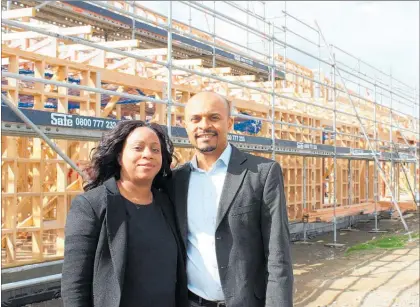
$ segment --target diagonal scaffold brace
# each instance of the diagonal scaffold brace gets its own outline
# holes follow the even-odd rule
[[[334,55],[329,44],[328,44],[322,31],[316,20],[315,19],[315,24],[324,43],[327,48],[329,56],[336,71],[338,76],[339,76],[349,100],[350,100],[352,107],[363,133],[363,135],[367,143],[373,157],[376,163],[377,170],[378,170],[387,189],[391,195],[391,201],[398,213],[407,235],[408,235],[410,241],[412,241],[411,233],[401,211],[401,210],[395,198],[394,192],[388,182],[384,171],[381,167],[375,151],[370,141],[360,117],[354,102],[347,88],[346,83],[339,70],[336,64]]]

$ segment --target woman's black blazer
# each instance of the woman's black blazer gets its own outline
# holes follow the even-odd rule
[[[103,185],[77,196],[73,201],[67,219],[65,230],[65,247],[61,289],[61,294],[65,307],[119,307],[120,300],[123,287],[126,260],[127,238],[127,230],[126,211],[123,199],[117,187],[116,180],[113,178],[106,181]],[[168,197],[163,192],[154,190],[155,202],[162,206],[164,215],[176,239],[178,248],[178,258],[176,299],[178,307],[188,306],[186,272],[184,262],[184,252],[179,239],[179,230],[176,224],[174,209]]]

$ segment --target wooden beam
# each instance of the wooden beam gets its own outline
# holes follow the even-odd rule
[[[107,69],[112,70],[120,69],[125,67],[130,64],[131,60],[134,60],[131,58],[125,58],[125,59],[118,61],[115,62],[106,66]]]
[[[45,29],[47,30],[52,28],[57,26],[55,26],[51,24],[43,24],[38,22],[38,20],[34,19],[33,18],[30,22],[20,21],[19,22],[20,24],[28,26],[40,28]],[[15,29],[21,29],[23,28],[17,27],[12,27]]]
[[[202,72],[214,74],[218,75],[231,74],[232,68],[230,67],[218,67],[216,68],[206,68],[202,69]]]
[[[235,107],[241,109],[248,109],[254,111],[267,113],[270,109],[270,107],[265,105],[259,104],[254,101],[245,100],[239,99],[232,97],[227,97],[228,100],[232,102],[232,107]]]
[[[203,60],[201,59],[188,59],[184,60],[174,60],[171,62],[175,65],[180,66],[202,66]]]
[[[19,55],[21,58],[33,61],[44,60],[47,64],[61,66],[66,66],[70,69],[85,71],[88,69],[95,72],[99,72],[101,76],[101,80],[106,83],[108,83],[141,89],[148,89],[155,92],[161,92],[162,88],[166,86],[166,82],[151,79],[127,74],[102,68],[85,65],[65,60],[49,57],[28,52],[15,48],[11,48],[4,44],[2,44],[2,56],[7,56]],[[199,92],[200,88],[196,87],[177,85],[174,84],[172,88],[181,91],[185,91],[193,93]],[[73,96],[70,100],[86,100],[82,97]],[[48,93],[48,96],[54,96],[55,93]],[[47,93],[45,93],[46,97]]]
[[[175,76],[189,76],[192,74],[190,73],[185,71],[177,70],[173,69],[175,70],[172,70],[172,75]]]
[[[102,50],[96,50],[82,56],[78,59],[73,62],[80,63],[84,63],[88,62],[96,57],[100,56],[105,52]]]
[[[115,41],[101,42],[95,44],[105,47],[112,48],[126,48],[139,47],[140,45],[140,41],[138,40],[123,40],[119,41]],[[82,51],[95,50],[97,49],[93,47],[80,44],[70,44],[66,45],[63,45],[59,47],[59,52],[78,51]]]
[[[117,103],[121,97],[119,96],[112,96],[110,100],[105,107],[101,114],[101,117],[108,117],[108,116],[114,108]],[[120,93],[124,91],[124,86],[119,86],[117,90],[118,93]]]
[[[256,76],[254,75],[244,75],[240,76],[224,76],[225,79],[232,81],[254,81],[256,80]]]
[[[44,92],[42,95],[43,95],[48,98],[64,99],[68,98],[68,100],[78,102],[87,102],[88,99],[87,96],[78,96],[68,95],[52,92]],[[23,89],[19,89],[19,94],[27,95],[36,97],[41,95],[41,93],[37,90],[28,88],[21,88]],[[6,85],[2,86],[3,91],[4,90],[11,90],[15,89],[11,86],[9,85]]]
[[[56,183],[58,192],[64,192],[66,195],[57,197],[56,208],[56,220],[57,228],[56,235],[57,233],[56,243],[57,255],[64,256],[64,238],[65,236],[64,231],[68,209],[68,198],[66,193],[66,189],[68,185],[68,175],[67,177],[68,170],[68,166],[64,163],[56,163]],[[68,153],[69,143],[65,140],[57,140],[57,146],[66,154]],[[42,211],[44,214],[44,205]]]
[[[55,43],[56,45],[56,38],[48,37],[43,40],[40,41],[26,49],[26,51],[40,53],[40,49],[42,49],[48,46],[48,48],[51,49],[50,54],[45,54],[51,56],[55,56],[56,51],[54,49],[55,46],[49,46],[50,44]]]
[[[166,114],[166,105],[160,103],[155,105],[155,113],[151,122],[155,122],[159,124],[165,124]],[[162,99],[162,97],[161,93],[155,93],[155,99]]]
[[[17,201],[18,171],[18,167],[16,159],[14,161],[5,165],[6,168],[7,166],[5,182],[5,186],[3,186],[8,193],[12,193],[14,195],[11,198],[2,200],[2,204],[5,208],[4,219],[4,227],[12,230],[11,233],[6,236],[6,262],[11,263],[16,261],[16,240],[17,232],[16,234],[17,216]],[[15,158],[19,156],[18,149],[17,138],[13,137],[8,137],[6,140],[7,144],[2,145],[7,148],[5,154],[8,158]]]
[[[167,55],[167,48],[157,48],[155,49],[145,49],[137,50],[134,52],[138,55],[145,56],[163,56]]]
[[[41,162],[33,164],[32,172],[33,174],[33,181],[32,192],[39,194],[36,196],[32,197],[32,212],[33,226],[40,229],[32,234],[32,257],[35,259],[42,259],[43,255],[43,209],[42,204],[43,190],[42,181],[45,176],[44,168],[44,164],[41,160]],[[42,147],[42,140],[34,137],[33,142],[33,152],[31,158],[39,159],[43,158]]]
[[[159,49],[138,49],[130,51],[130,53],[141,56],[148,57],[159,56],[163,56],[167,54],[167,49],[165,48],[161,48]],[[109,59],[118,59],[127,58],[127,57],[120,54],[115,53],[111,52],[107,52],[106,54],[106,58]]]
[[[46,29],[54,33],[57,33],[63,35],[73,35],[88,34],[92,34],[92,26],[88,25],[88,26],[73,27],[65,28],[56,28]],[[31,39],[44,37],[48,37],[48,35],[45,35],[40,33],[29,31],[28,32],[24,31],[26,32],[21,32],[7,33],[2,35],[2,41],[6,41],[20,39]]]
[[[4,11],[1,12],[1,17],[4,19],[16,19],[26,17],[35,17],[36,12],[35,8],[23,8],[21,9],[16,9]]]

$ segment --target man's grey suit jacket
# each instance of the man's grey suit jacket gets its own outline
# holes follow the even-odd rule
[[[215,233],[217,258],[222,287],[227,307],[286,307],[293,306],[293,274],[290,250],[288,220],[281,166],[275,161],[241,152],[236,147],[232,146],[232,152],[220,201]],[[174,203],[183,242],[187,248],[187,200],[189,181],[191,170],[190,164],[188,163],[173,171],[173,179],[168,187],[169,196]]]

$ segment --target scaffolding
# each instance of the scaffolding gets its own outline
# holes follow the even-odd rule
[[[336,243],[337,218],[374,213],[375,231],[379,231],[377,220],[379,212],[392,210],[394,201],[402,211],[416,208],[415,200],[419,187],[419,110],[418,91],[339,47],[324,44],[318,28],[288,13],[285,1],[280,16],[267,16],[267,3],[253,0],[244,6],[231,1],[173,1],[161,2],[160,12],[131,1],[20,1],[2,1],[2,93],[6,98],[2,100],[2,268],[62,258],[66,215],[72,198],[82,191],[82,173],[91,151],[103,132],[114,127],[119,119],[137,119],[154,121],[166,127],[176,147],[177,160],[181,163],[188,161],[193,154],[183,124],[183,108],[190,97],[201,90],[215,91],[226,97],[231,103],[234,126],[228,139],[242,150],[279,161],[283,171],[289,218],[292,223],[304,223],[303,237],[306,241],[306,223],[323,222],[333,229]],[[19,108],[19,117],[6,101]],[[378,176],[378,165],[384,172],[384,179]],[[334,51],[335,61],[329,59],[331,47]],[[66,162],[67,155],[74,163],[71,168]],[[54,144],[42,140],[43,136],[54,140]],[[62,155],[50,148],[55,145],[61,150]],[[312,68],[298,63],[306,60]],[[189,12],[186,17],[178,12]],[[340,80],[335,80],[340,70]]]

